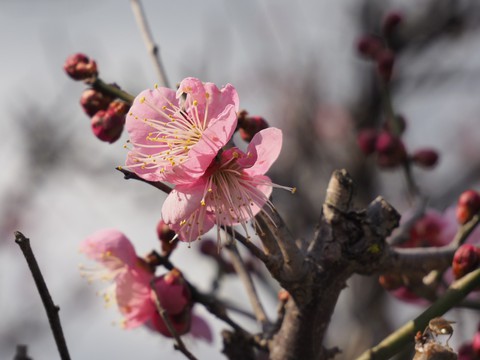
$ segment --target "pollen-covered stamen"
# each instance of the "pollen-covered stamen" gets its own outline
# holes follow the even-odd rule
[[[199,115],[197,107],[197,101],[192,101],[189,107],[185,109],[176,105],[164,98],[168,106],[159,107],[149,101],[145,97],[140,99],[140,103],[144,104],[159,115],[159,119],[141,118],[132,113],[128,114],[138,121],[142,121],[153,130],[145,137],[145,142],[132,142],[133,147],[131,151],[130,157],[132,161],[131,167],[140,167],[150,169],[160,168],[164,171],[167,167],[181,164],[187,160],[189,150],[201,139],[207,124],[205,119],[199,119]]]

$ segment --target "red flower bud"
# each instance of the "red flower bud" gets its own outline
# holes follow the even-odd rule
[[[106,110],[113,99],[101,92],[91,88],[85,90],[82,94],[80,99],[80,103],[84,110],[87,115],[91,117],[97,112],[101,110]]]
[[[106,110],[101,110],[97,112],[91,120],[91,125],[92,131],[96,137],[102,141],[112,143],[119,139],[122,133],[125,121],[125,116],[119,114],[110,108]]]
[[[68,57],[64,64],[64,69],[71,78],[75,80],[82,80],[95,79],[98,75],[97,66],[95,61],[88,58],[85,54],[78,53]]]
[[[385,289],[389,291],[398,289],[399,288],[403,286],[404,286],[404,282],[402,276],[398,274],[384,274],[379,276],[378,280],[380,285]]]
[[[380,52],[384,49],[384,45],[382,44],[381,40],[374,36],[366,35],[359,39],[357,43],[357,50],[359,54],[367,58],[371,59],[375,59]]]
[[[180,271],[175,268],[168,273],[160,277],[155,280],[155,289],[158,295],[161,305],[169,315],[177,315],[191,308],[191,293]]]
[[[369,155],[376,151],[377,131],[374,129],[363,129],[358,133],[357,137],[357,141],[358,145],[363,153],[366,155]]]
[[[260,131],[269,127],[269,126],[265,119],[259,116],[246,116],[248,115],[246,111],[241,111],[238,117],[238,123],[239,133],[242,139],[247,142],[250,142],[254,135]]]
[[[460,224],[464,224],[470,220],[474,215],[480,211],[480,194],[473,190],[467,190],[460,195],[457,205],[456,216],[457,216],[457,220]]]
[[[377,160],[377,164],[381,167],[388,168],[392,168],[402,164],[406,161],[407,157],[406,151],[403,142],[399,138],[392,135],[391,133],[384,131],[378,135],[375,147],[378,153]]]
[[[398,25],[402,23],[403,21],[403,16],[401,13],[397,12],[389,12],[385,17],[383,21],[382,28],[383,33],[387,36],[391,35],[398,27]]]
[[[202,240],[200,246],[200,252],[205,255],[208,256],[212,257],[217,258],[219,257],[219,253],[217,244],[213,241],[208,239],[204,240]]]
[[[480,357],[480,333],[478,330],[474,335],[472,342],[472,347],[473,353],[476,357]]]
[[[454,256],[452,266],[453,273],[456,279],[460,278],[479,267],[480,263],[480,253],[478,249],[474,246],[470,244],[464,244],[457,249]]]
[[[386,82],[390,81],[392,76],[393,68],[395,60],[395,56],[391,50],[385,49],[379,53],[376,57],[377,66],[377,70],[381,78]]]
[[[472,343],[464,343],[466,344],[462,344],[458,352],[458,360],[475,360],[475,356],[473,352]]]
[[[161,243],[161,247],[163,255],[170,254],[176,247],[179,241],[174,240],[172,241],[176,234],[163,220],[160,220],[157,225],[156,231],[159,239]]]
[[[431,168],[435,166],[437,164],[439,156],[437,152],[435,150],[429,149],[423,149],[416,151],[412,156],[412,160],[415,164],[425,168]]]

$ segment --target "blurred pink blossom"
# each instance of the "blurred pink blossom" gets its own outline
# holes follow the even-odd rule
[[[130,137],[131,148],[126,161],[127,167],[146,180],[155,181],[168,181],[174,184],[188,183],[202,176],[221,148],[229,142],[236,128],[239,103],[238,95],[234,87],[228,84],[220,90],[213,83],[203,83],[199,80],[194,78],[186,78],[181,82],[177,91],[157,86],[154,90],[145,90],[137,96],[127,116],[126,127]]]

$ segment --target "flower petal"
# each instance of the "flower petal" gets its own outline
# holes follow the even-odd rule
[[[252,176],[265,174],[269,169],[273,163],[278,157],[280,153],[282,145],[282,130],[275,128],[268,128],[256,133],[249,145],[247,153],[257,161],[250,167],[245,169],[246,173]]]

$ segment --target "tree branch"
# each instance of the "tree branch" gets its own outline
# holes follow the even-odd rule
[[[155,43],[152,35],[140,0],[131,0],[131,4],[133,13],[135,17],[137,24],[140,29],[143,38],[149,54],[154,66],[156,72],[159,79],[159,85],[165,87],[169,87],[168,81],[164,67],[159,55],[159,47]]]
[[[15,241],[19,246],[26,260],[30,270],[45,309],[56,344],[61,360],[70,360],[70,357],[64,336],[59,316],[59,312],[60,308],[54,304],[33,252],[30,245],[30,240],[24,236],[21,232],[17,231],[14,233],[15,237]]]

